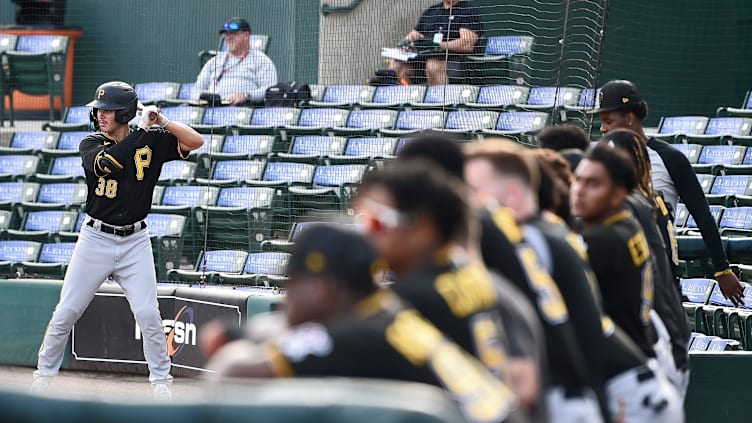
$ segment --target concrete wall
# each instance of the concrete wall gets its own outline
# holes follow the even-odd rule
[[[360,84],[373,75],[375,69],[386,67],[380,55],[382,47],[392,47],[411,30],[424,9],[438,0],[364,0],[353,12],[333,13],[326,16],[320,15],[320,28],[319,41],[320,48],[318,73],[320,84],[343,84],[347,83]],[[331,6],[341,6],[349,4],[352,0],[321,0],[321,4],[327,3]]]

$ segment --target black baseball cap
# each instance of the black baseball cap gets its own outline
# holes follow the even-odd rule
[[[370,292],[376,288],[373,276],[374,272],[377,268],[377,255],[375,250],[368,240],[361,234],[349,228],[326,223],[313,225],[306,229],[297,237],[287,269],[289,275],[301,274],[306,275],[321,276],[325,275],[330,276],[354,290],[361,292]]]
[[[224,23],[223,28],[218,32],[221,34],[228,32],[233,32],[245,31],[250,32],[251,30],[250,25],[247,20],[237,17],[233,17],[228,20]]]
[[[587,113],[592,114],[611,111],[620,109],[643,102],[643,99],[636,87],[631,81],[625,80],[613,80],[606,83],[601,89],[599,95],[599,108],[588,111]]]

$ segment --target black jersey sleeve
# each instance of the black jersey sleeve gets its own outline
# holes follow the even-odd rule
[[[695,220],[712,259],[715,271],[719,271],[727,269],[729,265],[721,240],[717,225],[711,213],[703,192],[689,161],[683,154],[666,143],[651,138],[648,146],[660,155],[680,197]]]
[[[185,152],[181,150],[179,141],[172,133],[165,129],[161,128],[154,128],[149,130],[155,135],[157,145],[154,148],[162,153],[164,162],[176,160],[187,159],[190,152]]]
[[[495,218],[489,210],[484,208],[477,211],[481,226],[481,251],[484,262],[489,269],[496,272],[505,277],[519,289],[525,289],[529,283],[525,271],[517,258],[516,251],[510,237],[516,237],[515,241],[519,242],[522,235],[512,216],[506,216],[506,211],[500,209]]]
[[[112,170],[117,170],[116,165],[112,159],[107,156],[107,143],[102,134],[90,134],[82,140],[79,145],[79,152],[81,156],[83,166],[86,171],[94,173],[98,178],[106,175]],[[111,169],[106,168],[102,159],[106,159],[110,164]]]

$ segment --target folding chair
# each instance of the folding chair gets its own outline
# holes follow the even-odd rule
[[[20,206],[25,211],[57,210],[64,211],[69,210],[78,212],[84,206],[88,192],[86,184],[69,182],[67,183],[46,183],[40,185],[36,200],[32,202],[22,202]]]
[[[261,179],[266,163],[264,160],[221,160],[213,163],[209,179],[197,178],[197,183],[218,186],[234,186],[246,183],[253,183]]]
[[[37,173],[39,168],[40,158],[34,155],[0,155],[0,181],[23,181],[28,179]]]
[[[137,95],[140,102],[145,105],[156,104],[163,102],[177,99],[179,93],[180,83],[174,82],[145,82],[133,84],[133,87]]]
[[[709,118],[702,116],[676,116],[672,117],[662,117],[658,127],[658,133],[655,137],[673,143],[686,143],[684,136],[704,134]]]
[[[539,131],[545,127],[549,121],[550,115],[542,112],[528,111],[520,112],[500,112],[495,129],[480,131],[485,136],[493,136],[510,137],[524,144],[533,145],[537,143],[534,136]]]

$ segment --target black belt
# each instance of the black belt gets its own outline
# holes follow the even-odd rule
[[[105,223],[104,222],[100,222],[99,230],[106,233],[121,236],[128,236],[132,234],[141,230],[145,229],[147,226],[145,221],[141,221],[134,224],[122,226],[112,226]],[[89,219],[86,224],[91,227],[95,227],[95,219]]]

